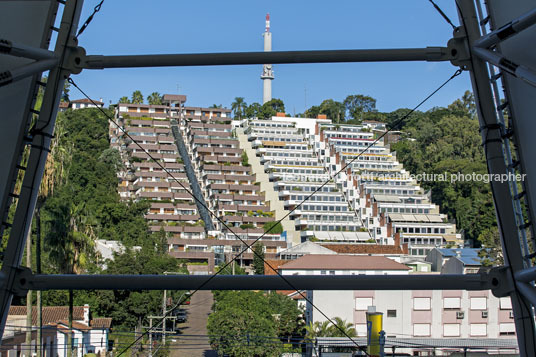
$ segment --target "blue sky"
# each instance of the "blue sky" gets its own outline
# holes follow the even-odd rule
[[[89,54],[117,55],[122,54],[185,53],[246,51],[261,51],[263,47],[264,20],[266,13],[270,13],[274,50],[398,48],[436,46],[445,46],[452,33],[452,29],[426,0],[324,1],[311,0],[271,1],[248,0],[208,1],[117,1],[105,0],[101,10],[78,40]],[[328,98],[341,101],[349,94],[364,94],[377,98],[377,108],[381,111],[390,111],[403,107],[413,107],[451,75],[456,69],[449,63],[416,62],[408,63],[383,63],[274,65],[273,97],[284,100],[288,113],[302,113],[306,106],[316,105]],[[206,106],[221,104],[228,107],[235,97],[243,96],[247,103],[262,101],[261,65],[242,66],[87,70],[73,77],[80,87],[94,98],[114,103],[123,95],[129,96],[137,88],[146,96],[152,92],[187,94],[187,105]],[[470,88],[469,75],[465,73],[453,81],[426,104],[423,109],[448,105]],[[453,22],[458,23],[454,2],[450,0],[436,0]],[[98,0],[85,0],[81,23],[89,16]],[[71,90],[71,99],[82,98],[75,88]]]

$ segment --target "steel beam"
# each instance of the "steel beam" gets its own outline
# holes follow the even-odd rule
[[[17,43],[4,39],[0,39],[0,54],[4,54],[19,57],[38,60],[55,58],[54,52],[45,49],[28,46],[23,44]]]
[[[496,30],[491,32],[484,36],[474,42],[474,46],[484,48],[488,48],[514,35],[535,24],[536,24],[536,8]]]
[[[536,267],[532,267],[522,270],[516,272],[515,275],[516,280],[520,281],[521,282],[528,283],[536,280]]]
[[[283,276],[287,281],[276,275],[251,276],[245,275],[216,275],[215,277],[194,275],[190,276],[184,275],[27,275],[21,274],[18,288],[22,291],[27,289],[34,290],[62,290],[66,289],[83,290],[89,289],[104,290],[195,290],[202,286],[199,290],[286,290],[295,288],[302,290],[456,290],[460,289],[471,290],[487,290],[493,288],[492,279],[489,274],[456,274],[434,275],[426,274],[369,276],[365,275],[333,276],[315,276],[295,275]]]
[[[506,72],[516,77],[525,81],[533,86],[536,86],[536,72],[533,70],[523,65],[515,63],[509,60],[504,56],[497,52],[482,48],[478,47],[474,47],[473,52],[481,59],[486,61]]]
[[[325,63],[348,62],[371,62],[394,61],[450,61],[456,57],[445,47],[428,47],[426,48],[389,49],[327,50],[305,51],[244,52],[230,53],[173,54],[135,55],[109,56],[91,55],[80,57],[77,61],[80,69],[128,68],[139,67],[186,66],[246,65],[271,63],[275,64],[288,63]]]
[[[501,128],[498,124],[490,82],[490,78],[486,63],[473,52],[475,42],[480,38],[479,22],[477,17],[474,0],[457,0],[459,18],[466,36],[468,50],[471,55],[468,67],[477,106],[478,114],[487,162],[488,172],[492,174],[507,174],[508,170],[505,161]],[[510,293],[513,309],[520,352],[522,356],[536,356],[536,347],[534,319],[530,302],[521,294],[514,278],[515,273],[525,268],[520,242],[519,232],[516,222],[512,196],[508,182],[491,181],[491,185],[505,263],[510,269],[510,273],[504,276],[514,288]]]
[[[17,68],[7,71],[0,73],[0,86],[7,85],[13,82],[26,78],[26,77],[52,69],[58,62],[58,60],[54,58],[50,59],[39,60]]]

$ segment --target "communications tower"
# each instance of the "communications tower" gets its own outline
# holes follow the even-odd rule
[[[271,82],[274,78],[272,64],[263,64],[263,70],[261,76],[262,81],[263,79],[263,104],[271,100],[272,98],[272,93]],[[264,41],[264,51],[269,53],[272,49],[272,44],[270,28],[270,16],[268,13],[266,16],[266,23],[265,32],[263,33]]]

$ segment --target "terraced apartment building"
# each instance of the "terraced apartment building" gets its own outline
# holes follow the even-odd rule
[[[384,141],[375,139],[382,133],[381,124],[349,125],[333,124],[328,118],[291,118],[280,115],[267,120],[246,120],[241,123],[244,133],[262,164],[262,169],[273,187],[299,234],[298,242],[311,241],[350,243],[374,243],[380,245],[404,246],[411,256],[424,258],[430,250],[436,247],[464,245],[461,234],[457,233],[455,224],[449,221],[447,216],[440,213],[438,206],[431,202],[429,193],[425,192],[396,159],[396,155]]]
[[[262,236],[267,257],[272,257],[287,246],[278,227],[273,228],[274,233],[264,234],[274,220],[274,214],[264,202],[264,198],[237,140],[233,136],[229,109],[192,107],[185,106],[186,96],[165,94],[163,98],[163,105],[117,103],[115,120],[121,128],[112,123],[110,127],[111,146],[116,148],[121,152],[124,168],[119,174],[119,193],[124,200],[149,200],[150,208],[146,215],[151,231],[164,230],[168,237],[168,250],[170,255],[193,262],[207,263],[209,272],[213,271],[215,265],[230,259],[247,247],[236,236],[249,244]],[[253,257],[252,251],[243,254],[240,261],[244,265],[249,265]],[[192,197],[191,191],[197,198]]]

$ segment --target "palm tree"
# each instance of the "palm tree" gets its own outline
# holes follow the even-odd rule
[[[137,90],[132,93],[132,98],[131,102],[135,104],[142,104],[144,100],[143,96],[141,92],[142,91]]]
[[[236,117],[238,117],[238,119],[241,119],[244,114],[247,107],[247,105],[245,101],[244,102],[244,97],[235,97],[235,101],[231,104],[231,109],[233,110],[235,118]]]
[[[339,317],[335,317],[333,320],[334,324],[329,327],[329,331],[330,337],[357,337],[357,333],[352,324],[347,322]]]
[[[318,337],[329,337],[330,335],[330,323],[329,321],[319,322],[317,321],[313,323],[306,326],[306,334],[305,339],[308,340],[313,340]]]
[[[119,99],[119,103],[130,103],[130,101],[128,97],[126,96],[124,96]]]
[[[154,105],[162,105],[162,96],[157,92],[152,92],[147,98],[149,104]]]

